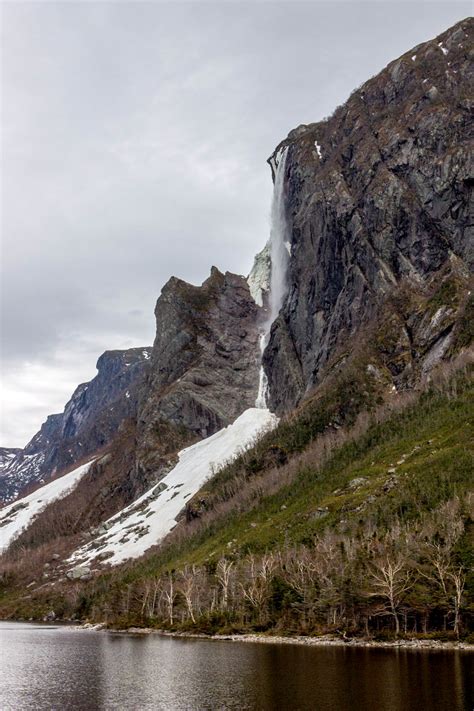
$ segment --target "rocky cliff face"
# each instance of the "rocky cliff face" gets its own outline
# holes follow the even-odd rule
[[[0,468],[6,467],[22,450],[19,448],[12,448],[0,447]]]
[[[19,454],[23,451],[19,448],[12,448],[0,447],[0,491],[2,487],[2,481],[6,475],[8,468]]]
[[[269,161],[274,173],[282,148],[287,147],[285,183],[288,225],[291,243],[287,298],[272,331],[263,359],[271,394],[270,407],[280,412],[291,408],[320,381],[324,370],[335,354],[381,313],[382,305],[402,288],[426,298],[443,290],[453,298],[438,303],[439,310],[418,313],[398,309],[391,327],[401,342],[398,347],[408,356],[393,375],[399,385],[409,385],[415,369],[427,370],[449,347],[450,334],[465,303],[468,276],[473,264],[472,199],[472,71],[474,22],[467,19],[436,38],[411,50],[353,93],[345,105],[337,109],[332,117],[322,122],[298,127],[281,143]],[[461,287],[453,295],[452,283]]]
[[[79,385],[62,413],[49,416],[39,431],[23,450],[17,450],[15,456],[6,458],[0,481],[0,497],[4,502],[13,499],[26,487],[48,479],[52,476],[100,450],[111,442],[123,421],[136,416],[139,392],[151,353],[151,348],[137,348],[124,351],[107,351],[101,355],[97,363],[98,373],[92,381]]]
[[[157,473],[163,468],[163,453],[175,452],[185,444],[210,435],[234,421],[246,408],[253,407],[257,396],[259,368],[258,325],[260,310],[251,296],[247,282],[243,277],[228,273],[223,274],[213,266],[210,277],[199,288],[173,277],[164,287],[155,309],[157,330],[150,363],[150,368],[138,415],[138,433],[137,466],[142,473],[153,470]]]

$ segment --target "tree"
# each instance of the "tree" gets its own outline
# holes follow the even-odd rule
[[[451,611],[454,619],[453,627],[455,634],[459,637],[460,619],[460,612],[465,584],[465,572],[462,566],[456,563],[455,546],[464,531],[464,523],[459,499],[456,497],[441,506],[435,513],[433,520],[425,525],[423,533],[426,540],[423,551],[425,565],[419,570],[422,576],[437,587],[448,612],[445,618],[445,626],[447,616]]]
[[[174,611],[174,605],[176,594],[172,572],[169,572],[165,579],[161,584],[161,596],[164,600],[166,605],[167,615],[170,625],[173,625],[174,617],[173,615]]]
[[[223,558],[222,558],[217,562],[216,575],[221,591],[221,608],[225,611],[228,609],[229,593],[231,578],[231,573],[234,563]]]
[[[452,581],[454,589],[453,601],[454,605],[454,632],[459,640],[460,620],[460,611],[466,578],[462,566],[459,566],[459,568],[450,570],[449,575],[449,579]]]
[[[254,555],[249,555],[247,566],[247,579],[245,584],[240,586],[244,597],[257,612],[259,622],[266,620],[268,612],[267,607],[270,591],[270,583],[276,567],[276,560],[273,554],[266,554],[258,561]]]
[[[183,596],[190,619],[194,623],[196,622],[194,612],[194,596],[196,587],[197,571],[196,567],[186,565],[179,575],[179,591]]]
[[[400,628],[399,612],[406,593],[412,588],[413,582],[413,577],[410,570],[408,570],[406,559],[399,550],[398,552],[387,552],[376,560],[372,562],[372,569],[370,572],[370,580],[374,589],[369,595],[371,597],[379,597],[383,602],[382,613],[388,612],[394,617],[396,635],[399,636]]]

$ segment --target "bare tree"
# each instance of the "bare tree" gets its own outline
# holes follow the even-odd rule
[[[247,570],[247,579],[245,584],[241,584],[241,589],[244,597],[257,612],[260,622],[267,617],[267,605],[269,594],[270,583],[276,568],[276,557],[272,554],[266,554],[258,561],[254,555],[249,555]]]
[[[466,579],[462,565],[459,568],[451,570],[449,573],[449,577],[453,584],[454,588],[453,603],[454,601],[454,632],[459,640],[460,620],[460,612]]]
[[[188,614],[193,623],[196,623],[194,612],[194,596],[196,587],[197,575],[197,570],[195,566],[191,566],[186,565],[184,569],[180,572],[179,589],[184,598]]]
[[[427,565],[421,567],[420,572],[423,577],[437,586],[448,611],[445,617],[445,627],[448,614],[452,612],[454,620],[454,632],[459,636],[460,612],[465,583],[465,576],[463,567],[455,564],[455,546],[464,531],[464,523],[461,512],[460,500],[456,497],[441,506],[435,513],[433,520],[428,522],[424,527],[423,534],[427,540],[424,546],[424,558]]]
[[[167,615],[170,625],[173,625],[174,617],[174,605],[176,594],[172,573],[170,572],[167,576],[165,580],[162,581],[161,592],[161,597],[165,600],[167,612]]]
[[[222,557],[218,562],[217,566],[216,575],[221,591],[221,607],[224,611],[228,609],[230,584],[231,580],[231,572],[234,564],[233,561],[229,561]]]
[[[384,602],[384,610],[394,617],[396,634],[398,636],[400,629],[399,611],[406,592],[413,586],[413,578],[411,572],[407,568],[407,562],[405,557],[399,552],[394,553],[388,552],[372,563],[372,569],[370,573],[370,578],[374,590],[368,594],[372,597],[380,597]]]

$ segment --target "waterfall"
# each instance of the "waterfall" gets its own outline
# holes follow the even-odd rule
[[[267,403],[268,379],[266,375],[264,370],[263,365],[261,365],[259,375],[259,385],[257,397],[255,404],[255,407],[261,409],[266,409]],[[260,353],[262,358],[264,349],[266,344],[266,335],[263,331],[260,336]]]
[[[287,284],[286,277],[290,251],[290,244],[288,240],[288,233],[284,187],[285,170],[287,154],[286,146],[282,152],[276,168],[271,213],[270,244],[271,268],[269,299],[269,314],[262,328],[260,339],[261,357],[268,342],[271,326],[282,306],[287,290]],[[262,365],[260,370],[258,394],[255,405],[258,408],[267,408],[268,380]]]
[[[271,261],[271,272],[269,302],[269,316],[265,327],[266,337],[268,338],[271,326],[280,311],[287,289],[286,275],[289,258],[288,241],[288,233],[286,215],[286,205],[284,193],[284,182],[287,153],[287,147],[282,153],[276,169],[273,197],[271,211],[270,245]]]

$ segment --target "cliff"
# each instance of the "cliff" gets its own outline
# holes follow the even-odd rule
[[[258,322],[260,310],[251,297],[248,285],[244,278],[227,272],[223,274],[213,266],[209,278],[200,286],[194,286],[173,277],[164,287],[155,307],[156,333],[150,363],[150,367],[138,413],[137,452],[137,466],[140,471],[159,470],[163,465],[163,453],[175,452],[183,445],[211,435],[232,422],[245,410],[254,405],[257,395],[260,358],[258,343]]]
[[[331,118],[318,123],[299,126],[282,142],[269,160],[273,173],[283,148],[287,149],[285,180],[288,232],[291,245],[286,302],[273,326],[263,361],[270,385],[270,407],[279,412],[290,410],[322,380],[332,360],[357,344],[358,335],[367,324],[386,321],[393,358],[386,363],[395,387],[410,387],[448,351],[455,324],[464,312],[473,257],[472,209],[472,63],[474,23],[467,19],[431,41],[413,48],[355,91],[344,106],[339,107]],[[409,308],[387,307],[388,301],[403,292]],[[434,313],[422,307],[435,292],[441,295]]]

